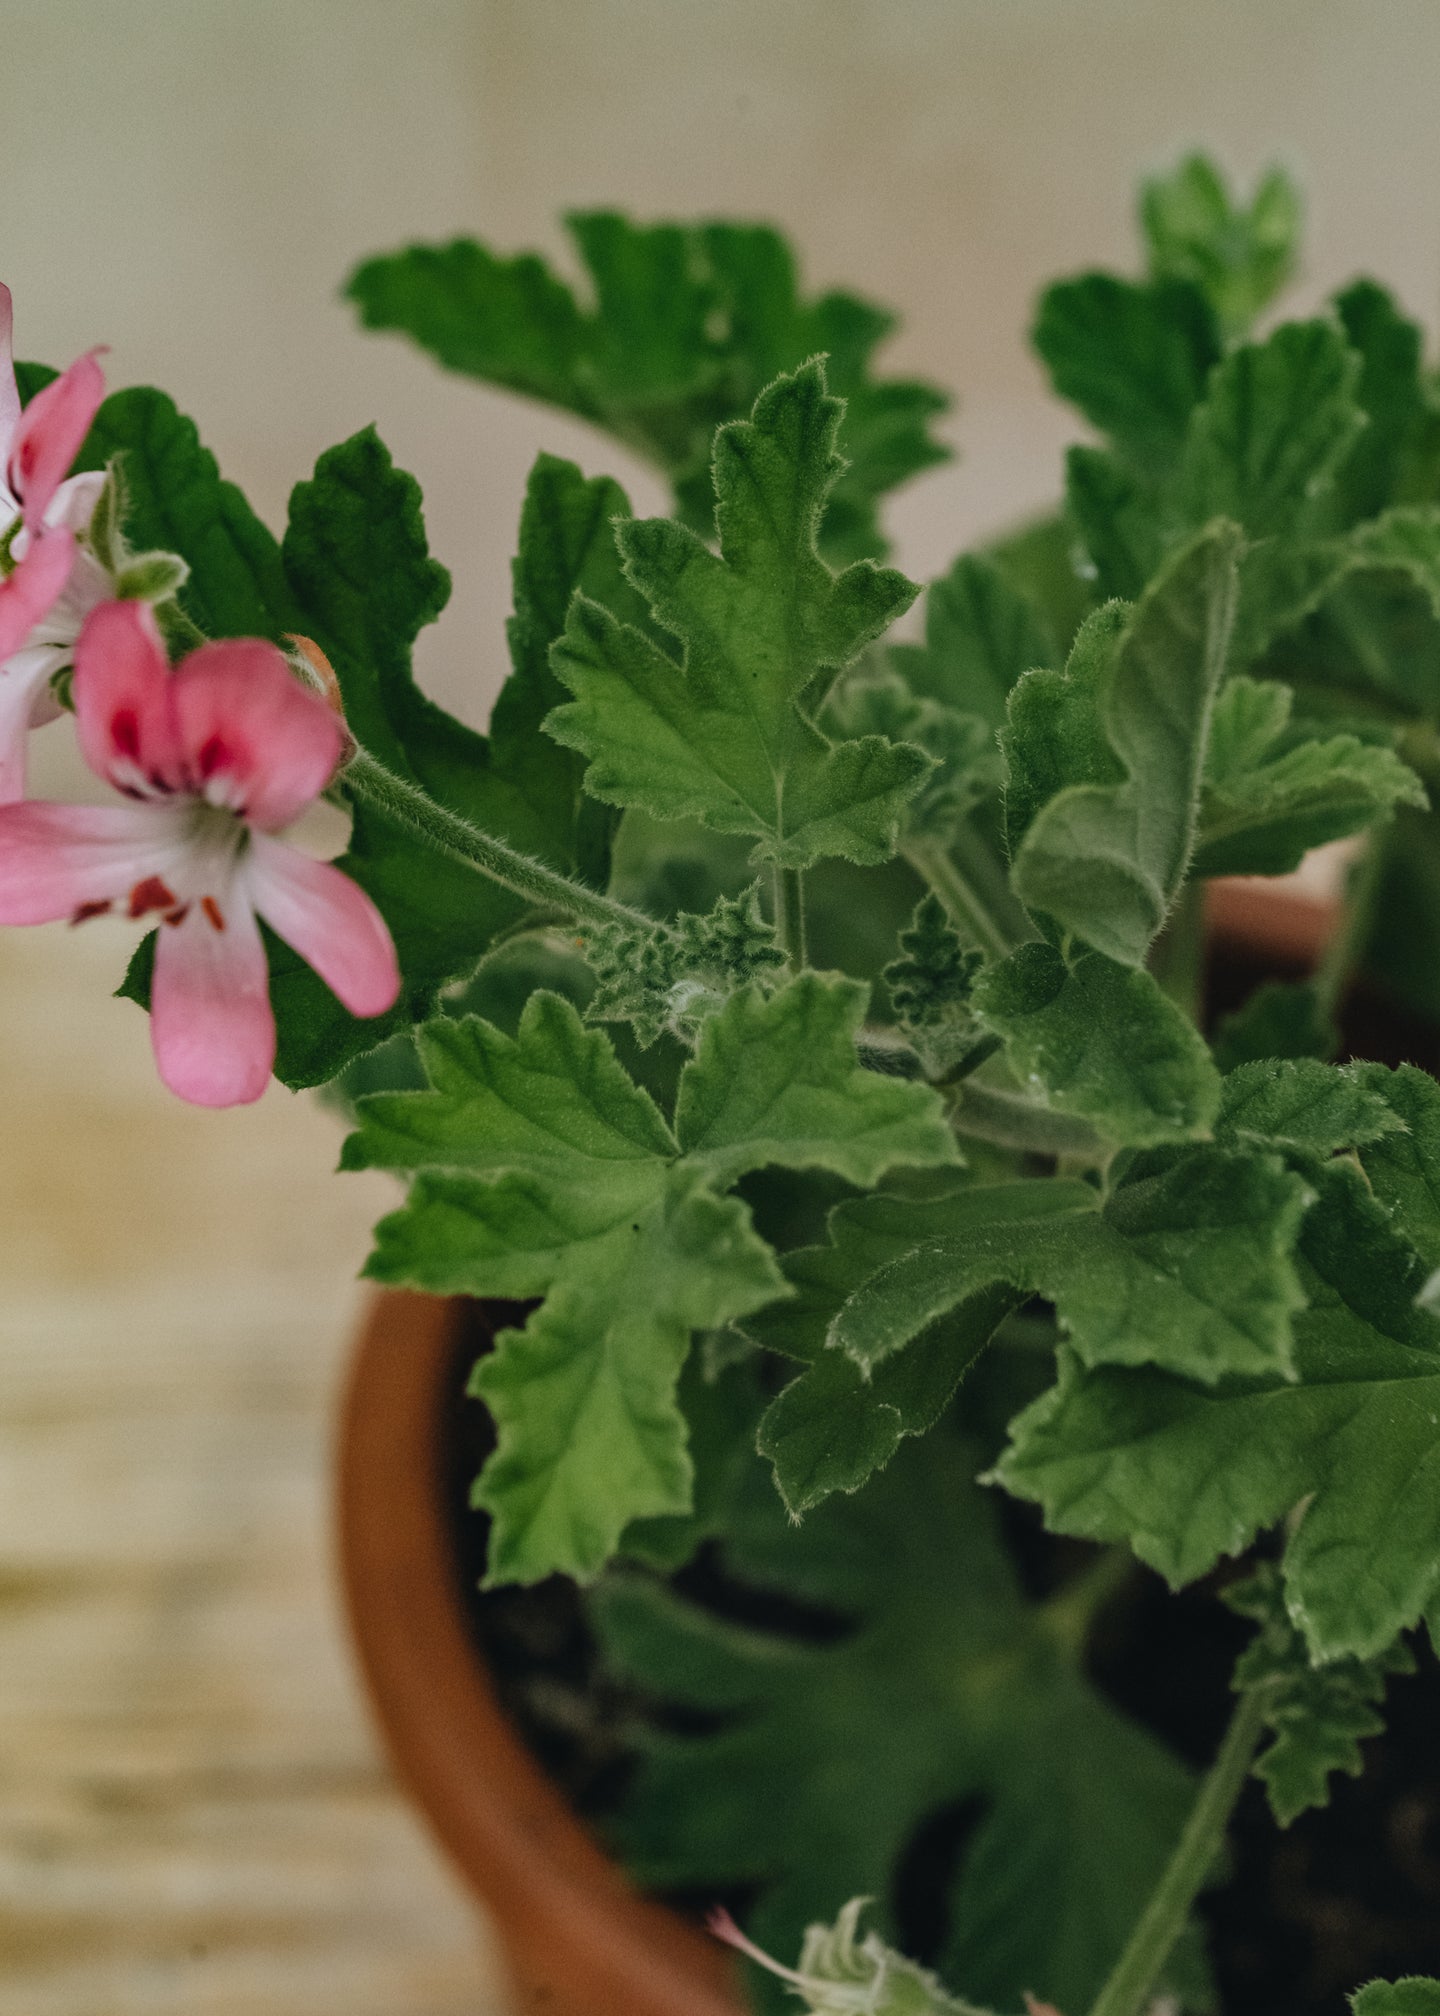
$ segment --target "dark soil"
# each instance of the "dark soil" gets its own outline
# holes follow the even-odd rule
[[[1440,1665],[1427,1645],[1417,1645],[1419,1672],[1390,1683],[1385,1734],[1366,1743],[1363,1775],[1334,1781],[1330,1805],[1279,1831],[1257,1783],[1249,1787],[1233,1823],[1230,1872],[1203,1904],[1224,2016],[1346,2016],[1348,1994],[1369,1978],[1440,1972]],[[456,1531],[456,1565],[476,1637],[504,1704],[542,1766],[584,1817],[601,1824],[620,1802],[632,1758],[626,1737],[639,1705],[603,1673],[577,1590],[559,1577],[533,1588],[480,1592],[487,1522],[465,1509],[469,1482],[489,1450],[489,1422],[482,1409],[461,1397],[473,1357],[516,1311],[476,1308],[474,1325],[457,1350],[445,1461]],[[1230,1715],[1229,1675],[1248,1630],[1203,1585],[1176,1597],[1147,1575],[1099,1622],[1092,1651],[1093,1676],[1112,1698],[1198,1766],[1207,1763]],[[930,1943],[943,1903],[943,1875],[953,1867],[979,1814],[958,1811],[937,1816],[915,1843],[906,1930],[919,1947]],[[1436,1032],[1369,1000],[1346,1012],[1349,1054],[1437,1066]],[[1056,1564],[1051,1542],[1017,1509],[1011,1534],[1023,1576],[1046,1580]],[[1260,976],[1234,963],[1212,978],[1212,998],[1220,1011],[1237,1004]],[[687,1576],[692,1594],[710,1594],[704,1562]]]

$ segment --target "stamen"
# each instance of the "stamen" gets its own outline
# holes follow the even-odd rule
[[[110,899],[83,902],[75,908],[69,921],[72,926],[78,925],[95,917],[109,912],[112,906]]]
[[[207,894],[200,899],[202,909],[211,926],[218,932],[223,932],[226,927],[225,920],[217,901]]]
[[[165,913],[161,921],[165,924],[174,927],[182,923],[189,912],[190,904],[186,902]]]
[[[163,912],[175,909],[178,905],[178,898],[159,875],[151,875],[136,883],[130,892],[128,913],[131,918],[137,918],[152,910]]]

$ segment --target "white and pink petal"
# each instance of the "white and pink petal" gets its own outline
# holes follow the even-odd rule
[[[151,1038],[160,1077],[170,1090],[192,1103],[216,1108],[251,1102],[260,1097],[270,1079],[277,1036],[269,995],[267,958],[254,913],[235,889],[222,890],[223,911],[216,901],[193,904],[180,921],[159,931],[151,985]]]
[[[252,902],[263,920],[315,970],[350,1013],[363,1017],[379,1016],[393,1006],[400,989],[399,967],[391,935],[375,904],[355,882],[330,863],[319,861],[280,841],[255,832],[241,870]]]
[[[163,914],[183,901],[189,857],[187,811],[166,806],[71,806],[35,801],[0,806],[0,924],[33,924],[78,917],[113,907],[128,915]]]

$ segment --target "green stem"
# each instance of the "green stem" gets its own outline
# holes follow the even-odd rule
[[[1325,947],[1313,976],[1313,984],[1321,1012],[1328,1017],[1333,1017],[1341,1002],[1353,970],[1365,949],[1383,876],[1384,848],[1380,836],[1371,832],[1362,843],[1363,850],[1347,875],[1342,914],[1335,930]]]
[[[782,868],[778,864],[774,869],[774,919],[777,937],[795,971],[802,971],[807,963],[807,939],[804,909],[803,870]]]
[[[956,1132],[1024,1153],[1075,1157],[1083,1167],[1097,1166],[1108,1159],[1112,1151],[1085,1119],[1057,1112],[1020,1095],[1002,1091],[967,1079],[958,1087],[951,1114]]]
[[[1245,1783],[1264,1725],[1266,1704],[1263,1688],[1242,1693],[1215,1761],[1200,1790],[1183,1833],[1118,1962],[1093,2005],[1089,2016],[1140,2016],[1222,1848],[1229,1817]]]
[[[960,934],[972,945],[994,958],[1004,958],[1014,948],[1012,939],[995,918],[970,881],[961,871],[947,848],[934,841],[915,840],[902,847],[904,857],[940,899]]]
[[[342,774],[343,786],[351,796],[412,833],[438,852],[473,868],[538,907],[581,922],[654,929],[653,919],[550,868],[478,829],[463,817],[436,804],[422,789],[392,772],[363,748],[358,748]]]

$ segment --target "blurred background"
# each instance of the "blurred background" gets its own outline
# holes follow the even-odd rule
[[[1041,281],[1092,263],[1134,267],[1133,194],[1138,176],[1203,143],[1247,186],[1271,159],[1297,172],[1308,195],[1307,263],[1293,304],[1308,307],[1360,268],[1379,272],[1432,332],[1440,309],[1440,8],[1422,0],[735,0],[0,0],[0,274],[15,291],[18,352],[59,365],[104,340],[110,381],[163,385],[272,525],[321,450],[371,421],[425,490],[432,548],[457,576],[452,606],[421,644],[421,677],[444,702],[479,724],[502,675],[511,539],[528,464],[542,446],[622,477],[641,510],[661,505],[659,481],[576,423],[445,375],[399,340],[363,334],[337,290],[364,254],[464,232],[569,260],[557,215],[570,205],[773,219],[794,235],[810,289],[846,284],[903,312],[886,364],[959,392],[949,430],[962,459],[913,483],[888,514],[899,564],[923,578],[968,541],[1051,499],[1073,423],[1045,394],[1024,335]],[[326,1533],[329,1429],[370,1221],[390,1196],[381,1177],[331,1179],[338,1129],[313,1102],[276,1091],[240,1115],[182,1109],[153,1082],[143,1018],[108,999],[129,948],[102,924],[0,938],[0,1025],[5,1069],[0,1201],[0,2016],[482,2015],[501,2007],[478,1929],[383,1773],[363,1716],[336,1615]],[[40,789],[80,789],[67,729],[38,741]]]

